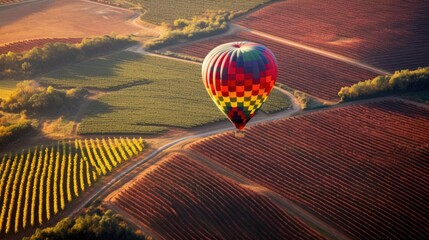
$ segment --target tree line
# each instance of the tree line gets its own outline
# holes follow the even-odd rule
[[[358,99],[362,98],[378,96],[387,94],[408,92],[409,91],[414,91],[429,90],[429,67],[425,67],[423,68],[418,68],[414,70],[406,70],[396,71],[393,75],[378,76],[372,79],[367,80],[359,82],[350,86],[341,88],[338,94],[341,100],[345,101]]]
[[[37,229],[35,233],[30,237],[22,239],[29,240],[43,240],[48,239],[52,240],[69,239],[84,240],[88,239],[95,240],[99,239],[108,240],[122,239],[123,240],[140,240],[151,239],[150,237],[146,237],[139,231],[133,231],[123,220],[118,214],[114,214],[110,209],[106,211],[101,208],[97,208],[89,211],[89,212],[74,219],[66,218],[57,223],[54,227],[50,227],[42,229]]]
[[[20,79],[44,72],[53,68],[59,66],[74,62],[81,61],[86,58],[97,54],[122,48],[136,42],[128,37],[128,38],[107,35],[103,36],[82,39],[81,43],[76,44],[56,43],[48,43],[41,47],[35,47],[28,51],[21,53],[10,52],[0,55],[0,79],[16,78]]]
[[[62,109],[72,109],[87,93],[87,89],[75,88],[69,89],[67,90],[57,89],[51,86],[45,87],[40,86],[35,80],[27,80],[18,83],[15,90],[5,99],[0,99],[0,109],[3,113],[0,117],[0,146],[4,146],[14,140],[24,135],[33,129],[32,121],[26,117],[37,114],[44,114],[57,113]],[[12,119],[18,117],[11,117],[18,114],[19,119]]]
[[[161,24],[166,30],[159,38],[152,40],[146,42],[144,46],[148,49],[157,49],[186,40],[191,40],[221,33],[226,32],[228,28],[227,22],[242,12],[236,11],[228,11],[220,10],[218,11],[210,11],[200,16],[194,16],[191,20],[185,19],[180,18],[175,20],[172,24],[163,23]]]

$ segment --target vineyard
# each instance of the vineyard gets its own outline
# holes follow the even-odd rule
[[[164,131],[171,127],[189,128],[226,119],[217,109],[204,89],[201,79],[201,66],[169,59],[142,55],[138,53],[124,51],[110,55],[75,64],[50,72],[39,80],[45,84],[60,87],[83,87],[94,88],[101,91],[100,96],[89,104],[79,129],[80,134],[108,133],[135,133],[156,134]],[[273,112],[290,107],[290,102],[285,100],[286,96],[281,93],[283,98],[279,97],[279,92],[274,92],[273,98],[268,98],[267,105],[263,110]]]
[[[204,58],[208,52],[216,46],[223,43],[235,41],[252,41],[260,43],[266,46],[272,50],[276,57],[279,65],[279,74],[278,81],[288,86],[293,88],[323,99],[334,101],[338,100],[338,91],[344,86],[348,86],[354,83],[377,76],[378,74],[329,58],[295,48],[283,45],[274,41],[248,33],[240,32],[235,34],[207,40],[186,45],[180,47],[172,48],[171,51],[198,57]]]
[[[58,42],[65,43],[73,43],[71,44],[80,43],[82,39],[83,38],[45,38],[41,39],[37,39],[25,40],[0,45],[0,54],[2,54],[6,53],[10,51],[13,52],[18,53],[30,50],[35,47],[42,47],[47,43],[54,43]]]
[[[55,144],[51,146],[40,146],[21,153],[3,155],[0,164],[0,234],[5,235],[14,233],[29,227],[41,225],[62,210],[75,198],[91,186],[97,179],[111,171],[121,163],[140,153],[143,149],[143,139],[117,138],[100,139],[83,139]]]
[[[188,150],[196,151],[206,157],[272,190],[293,201],[351,237],[358,239],[377,239],[381,238],[402,239],[426,239],[429,235],[428,223],[429,210],[427,206],[429,179],[429,109],[393,100],[338,108],[309,114],[249,128],[244,139],[235,138],[231,132],[204,139],[189,146]]]
[[[429,34],[427,30],[429,26],[429,6],[426,1],[415,1],[411,2],[399,0],[382,0],[369,2],[364,0],[350,2],[345,0],[326,2],[311,0],[291,0],[273,3],[241,19],[237,23],[243,26],[291,40],[338,53],[372,64],[390,71],[401,69],[412,69],[429,65],[427,41]]]
[[[162,163],[148,173],[141,176],[129,187],[121,191],[113,200],[114,204],[146,226],[157,232],[162,239],[299,239],[324,239],[319,234],[295,217],[289,215],[268,199],[248,189],[229,179],[225,178],[182,154],[174,154],[163,159]]]

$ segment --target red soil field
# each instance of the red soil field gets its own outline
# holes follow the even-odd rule
[[[244,32],[240,32],[235,34],[193,43],[170,49],[172,51],[186,54],[202,58],[206,56],[211,49],[220,44],[233,41],[243,41],[245,40],[257,42],[263,44],[272,50],[276,57],[279,65],[279,74],[278,81],[286,85],[314,96],[327,100],[334,101],[338,100],[338,93],[341,87],[348,86],[361,81],[377,76],[378,74],[326,57],[284,45],[280,43],[249,33]]]
[[[15,42],[9,43],[2,45],[0,45],[0,54],[6,53],[10,51],[13,52],[17,53],[26,51],[30,50],[34,47],[42,47],[47,43],[54,43],[58,42],[65,43],[80,43],[82,39],[83,38],[45,38],[41,39],[34,39]]]
[[[139,177],[131,186],[119,193],[113,201],[120,208],[159,234],[161,238],[168,239],[313,239],[324,239],[319,234],[295,217],[290,216],[267,198],[257,194],[249,189],[242,187],[237,183],[218,174],[206,167],[182,154],[174,154],[166,157],[159,166],[149,173]]]
[[[136,16],[132,10],[124,9],[88,1],[48,0],[37,1],[10,6],[5,6],[0,8],[0,44],[30,39],[48,38],[87,37],[109,34],[114,32],[120,35],[127,35],[141,30],[141,28],[133,25],[130,20]]]
[[[244,139],[235,138],[231,132],[207,138],[192,144],[188,148],[270,189],[295,202],[352,238],[359,239],[426,239],[429,235],[429,210],[426,203],[429,195],[429,109],[393,100],[374,103],[336,108],[329,110],[312,113],[249,128]]]
[[[274,3],[251,14],[239,20],[237,24],[263,32],[321,48],[348,56],[390,71],[409,68],[413,69],[417,67],[429,66],[429,30],[429,5],[427,1],[413,0],[409,1],[397,0],[381,0],[371,1],[361,0],[351,1],[343,0],[329,1],[307,0],[289,0]]]

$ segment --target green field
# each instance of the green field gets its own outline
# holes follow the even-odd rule
[[[237,10],[241,10],[245,11],[264,3],[269,2],[269,0],[245,0],[247,1],[239,0],[204,0],[200,1],[196,0],[183,0],[179,1],[173,0],[114,0],[114,2],[118,2],[124,4],[126,7],[131,1],[134,5],[141,4],[146,11],[142,17],[143,20],[156,24],[159,24],[163,22],[171,22],[176,19],[181,18],[191,18],[194,16],[200,15],[208,10],[226,10],[230,11]]]
[[[261,110],[262,111],[269,114],[274,113],[285,110],[291,107],[291,100],[284,94],[280,91],[274,88],[271,92],[267,100],[262,107]]]
[[[0,98],[5,98],[9,96],[13,91],[15,89],[16,85],[19,81],[13,80],[1,80],[0,83]]]
[[[201,65],[129,52],[120,52],[112,55],[77,64],[52,72],[40,79],[41,82],[59,87],[89,87],[99,89],[103,91],[96,99],[91,102],[85,112],[79,128],[79,133],[84,134],[107,133],[131,133],[154,134],[162,132],[172,127],[189,128],[226,119],[210,99],[201,81]],[[288,107],[290,103],[286,96],[274,91],[272,96],[267,100],[266,107],[271,113]]]

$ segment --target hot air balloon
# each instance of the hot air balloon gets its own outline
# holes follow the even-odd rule
[[[273,53],[267,48],[261,44],[250,42],[233,42],[220,45],[212,50],[205,58],[202,67],[202,78],[207,91],[217,106],[231,121],[240,132],[263,104],[266,100],[276,81],[278,72],[277,62]]]

